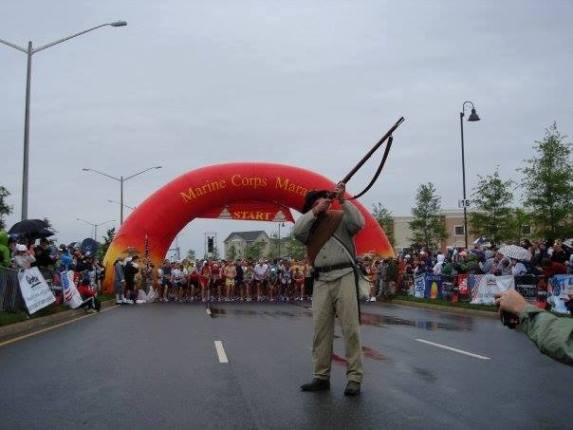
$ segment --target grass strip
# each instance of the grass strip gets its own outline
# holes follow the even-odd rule
[[[70,310],[70,308],[63,304],[58,305],[52,305],[42,309],[37,312],[33,315],[29,316],[26,312],[22,311],[12,312],[0,312],[0,326],[4,326],[6,325],[15,323],[46,316],[58,313],[63,311]],[[115,299],[115,295],[101,294],[97,298],[102,302],[103,302]]]
[[[444,306],[452,308],[457,308],[478,310],[485,311],[493,312],[497,312],[497,307],[494,305],[489,305],[473,304],[465,302],[458,302],[454,303],[440,299],[429,299],[417,298],[412,296],[406,295],[395,296],[394,299],[399,300],[412,302],[417,303],[423,303],[435,305]]]

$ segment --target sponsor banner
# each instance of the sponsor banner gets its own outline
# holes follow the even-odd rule
[[[64,302],[67,305],[73,309],[75,309],[81,306],[83,302],[82,298],[75,285],[74,280],[74,271],[61,272],[61,280]]]
[[[438,275],[434,275],[426,274],[425,279],[425,288],[424,297],[428,299],[438,299],[442,297],[442,285],[443,281],[442,276]]]
[[[457,275],[458,289],[460,297],[461,296],[469,296],[470,292],[470,290],[468,284],[468,275],[466,274],[459,274],[461,275]]]
[[[442,299],[447,300],[445,301],[457,302],[456,288],[455,287],[454,283],[450,281],[444,281],[442,284]]]
[[[481,281],[481,279],[483,275],[476,275],[472,274],[470,275],[466,275],[467,294],[468,294],[471,299],[473,299],[475,295],[477,295],[479,285]]]
[[[424,298],[425,294],[425,279],[424,275],[419,275],[415,277],[414,282],[414,296],[418,298]]]
[[[489,274],[484,275],[473,275],[469,276],[469,283],[471,286],[472,299],[471,304],[488,304],[490,305],[495,303],[495,295],[515,288],[514,277],[510,275],[504,276],[496,276]]]
[[[271,203],[259,202],[248,202],[244,203],[234,203],[219,207],[214,207],[202,213],[198,218],[211,218],[255,221],[282,222],[290,222],[294,223],[294,219],[289,209],[285,207]]]
[[[534,275],[526,275],[522,276],[515,276],[515,287],[516,291],[520,293],[529,303],[535,305],[537,301],[538,295],[538,277]]]
[[[20,271],[18,275],[21,293],[29,313],[32,314],[56,301],[55,297],[47,283],[36,266],[31,268]]]
[[[573,297],[573,275],[556,275],[549,279],[550,291],[551,295],[550,300],[552,306],[552,310],[558,313],[564,314],[568,314],[570,313],[565,304],[567,301],[571,300],[570,296]]]

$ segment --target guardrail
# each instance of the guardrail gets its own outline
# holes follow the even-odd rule
[[[509,288],[514,288],[531,303],[543,308],[551,308],[558,312],[567,313],[566,304],[573,296],[573,275],[558,275],[548,278],[542,275],[504,276],[465,274],[451,276],[441,275],[435,275],[426,273],[417,276],[409,275],[404,276],[401,283],[401,292],[420,298],[431,299],[439,299],[454,302],[470,302],[478,304],[492,304],[494,294]]]
[[[0,311],[14,312],[21,309],[23,305],[19,286],[18,275],[18,271],[10,268],[0,268]]]

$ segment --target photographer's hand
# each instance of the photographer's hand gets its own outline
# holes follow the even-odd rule
[[[500,311],[506,311],[510,313],[515,315],[519,315],[523,311],[527,305],[526,301],[517,291],[513,290],[509,290],[500,294],[496,294],[496,304],[500,306]]]

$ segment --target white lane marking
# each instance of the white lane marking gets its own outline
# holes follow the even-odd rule
[[[31,333],[14,338],[1,342],[0,343],[0,347],[6,346],[6,345],[20,341],[29,337],[35,336],[42,333],[73,323],[83,319],[95,316],[98,313],[92,313],[67,321],[45,328]],[[99,313],[105,312],[114,309],[119,308],[119,306],[111,306],[107,308],[100,311]]]
[[[229,362],[227,356],[223,347],[222,341],[214,341],[215,346],[217,353],[219,362],[222,363],[227,363]]]
[[[476,354],[455,348],[437,343],[436,343],[422,339],[417,338],[416,341],[430,345],[440,348],[455,352],[475,358],[485,360],[489,360],[492,358]]]

